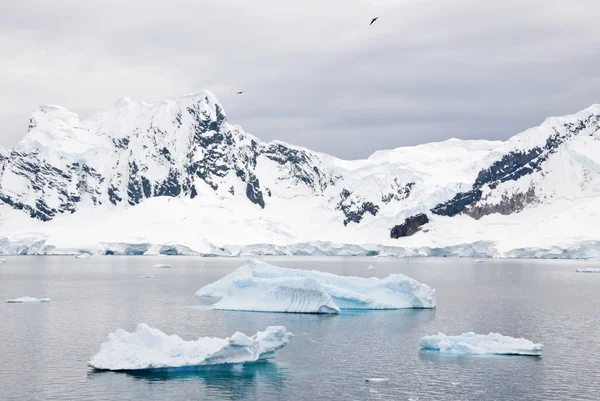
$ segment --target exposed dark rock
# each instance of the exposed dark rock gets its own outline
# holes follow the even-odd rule
[[[344,188],[340,194],[340,200],[336,206],[336,210],[341,210],[345,215],[344,223],[345,227],[350,222],[360,223],[365,213],[369,213],[376,217],[379,210],[379,206],[358,196],[354,196],[348,189]]]
[[[178,171],[174,169],[171,169],[167,178],[159,185],[155,188],[154,195],[157,196],[167,196],[176,197],[180,195],[182,188],[179,182],[179,177],[180,175]]]
[[[265,204],[262,192],[260,188],[259,180],[257,178],[253,177],[250,182],[247,183],[246,192],[246,196],[251,202],[260,206],[264,209]]]
[[[390,185],[393,191],[387,194],[382,194],[382,202],[387,204],[393,200],[400,201],[406,199],[410,196],[412,189],[416,183],[410,182],[404,185],[400,184],[397,178],[395,178],[394,183]]]
[[[409,217],[405,219],[404,223],[395,226],[391,229],[390,234],[391,238],[396,239],[403,237],[411,236],[420,230],[420,227],[430,222],[426,214],[421,213],[414,216]]]
[[[477,203],[466,207],[463,212],[464,213],[476,219],[479,219],[486,215],[497,213],[507,215],[520,212],[527,206],[539,202],[535,192],[535,187],[531,186],[525,193],[518,192],[513,194],[502,193],[500,202],[495,204],[485,203],[481,204]],[[481,200],[485,202],[485,197]]]

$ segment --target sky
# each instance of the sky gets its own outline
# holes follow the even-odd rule
[[[59,104],[84,118],[109,108],[123,95],[138,101],[154,102],[207,88],[215,94],[225,109],[230,122],[266,141],[277,139],[349,159],[364,158],[376,150],[456,138],[502,140],[540,123],[547,117],[571,114],[600,101],[600,1],[594,0],[236,0],[4,0],[0,2],[0,147],[12,147],[26,132],[31,111],[40,104]],[[372,17],[380,19],[369,26]]]

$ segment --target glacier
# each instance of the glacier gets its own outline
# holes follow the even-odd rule
[[[279,141],[264,142],[228,121],[224,108],[211,92],[200,91],[152,104],[124,98],[105,111],[84,119],[60,106],[39,106],[31,115],[29,129],[14,148],[0,151],[0,255],[154,255],[259,256],[263,255],[443,257],[498,258],[567,258],[600,259],[600,201],[600,104],[568,116],[554,117],[505,141],[452,140],[379,151],[362,160],[345,160]]]
[[[421,338],[419,342],[420,349],[437,351],[457,355],[483,355],[487,354],[502,355],[517,355],[540,356],[543,348],[543,344],[533,342],[529,340],[521,338],[515,338],[495,333],[490,333],[487,335],[477,334],[470,332],[455,336],[448,336],[442,333]]]
[[[238,331],[228,338],[202,337],[194,341],[186,341],[175,335],[168,335],[157,329],[149,327],[146,323],[139,323],[133,332],[119,329],[108,335],[108,340],[102,344],[99,352],[90,359],[88,365],[95,369],[117,371],[157,369],[194,369],[212,366],[250,363],[274,358],[277,351],[287,346],[293,335],[284,326],[270,326],[250,337]]]
[[[6,299],[6,303],[38,303],[49,302],[52,300],[49,298],[38,298],[26,296],[27,297],[23,297],[7,300]]]
[[[215,309],[272,312],[305,313],[339,313],[344,309],[361,309],[366,310],[416,308],[436,308],[435,291],[428,286],[402,274],[392,274],[383,279],[375,278],[344,277],[314,270],[310,271],[277,267],[261,261],[251,259],[238,269],[213,283],[206,285],[196,292],[195,296],[221,298],[211,307]]]

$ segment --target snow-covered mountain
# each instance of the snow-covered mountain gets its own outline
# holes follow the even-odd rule
[[[546,120],[542,125],[515,136],[505,142],[451,140],[436,143],[376,152],[365,160],[348,161],[281,142],[265,143],[228,122],[223,108],[210,92],[198,92],[155,104],[139,103],[121,98],[112,109],[86,120],[59,106],[42,106],[35,110],[29,122],[29,131],[13,149],[0,152],[0,253],[66,253],[87,251],[92,253],[280,254],[351,254],[570,257],[600,257],[600,183],[600,105],[595,105],[574,115]]]

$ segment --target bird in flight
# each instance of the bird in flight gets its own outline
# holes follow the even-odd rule
[[[243,91],[239,91],[238,93],[237,91],[237,95],[239,95],[243,94]]]
[[[371,25],[377,20],[378,20],[379,17],[376,17],[372,19],[369,25]]]

